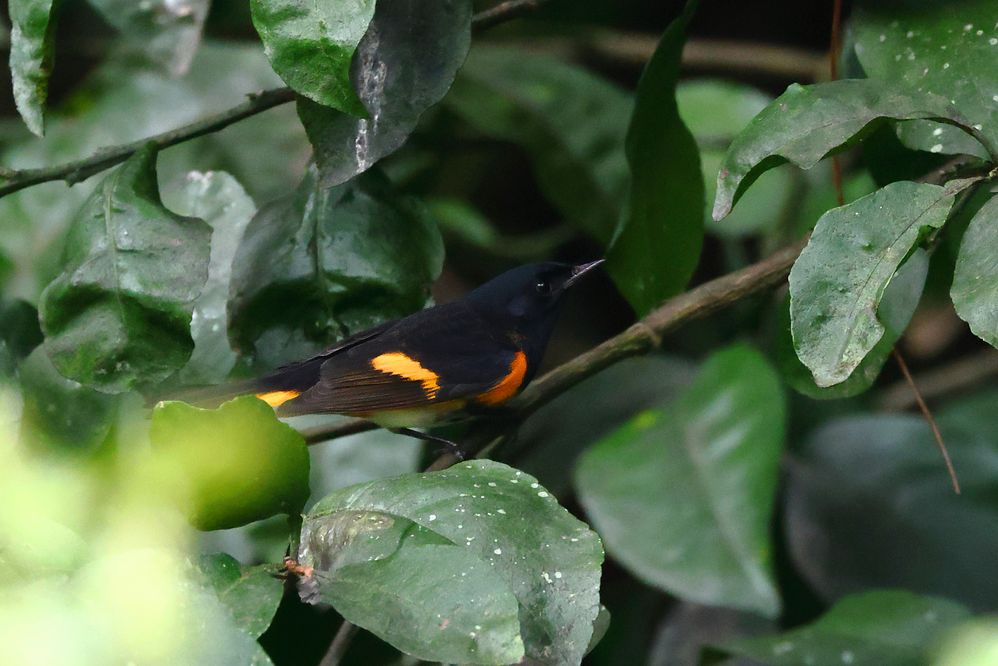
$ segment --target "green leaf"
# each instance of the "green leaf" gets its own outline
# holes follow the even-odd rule
[[[9,13],[11,21],[10,64],[14,98],[18,111],[31,132],[41,137],[44,132],[44,113],[47,96],[48,79],[53,65],[56,16],[59,0],[10,0]]]
[[[274,565],[261,565],[250,567],[242,567],[237,560],[224,553],[201,554],[196,566],[231,614],[236,626],[258,639],[269,627],[283,596],[284,582],[278,575],[278,567]]]
[[[102,393],[62,376],[53,366],[43,348],[38,347],[18,366],[24,402],[21,423],[21,439],[25,444],[39,451],[91,453],[104,443],[111,430],[118,402],[117,397]]]
[[[195,385],[216,384],[224,380],[236,363],[236,355],[230,347],[227,334],[227,303],[234,259],[245,229],[256,211],[256,206],[239,183],[229,174],[222,172],[190,172],[181,187],[166,192],[165,199],[170,208],[180,214],[204,220],[212,229],[211,251],[208,278],[194,306],[191,325],[191,333],[195,347],[189,361],[180,371],[179,378],[183,383]]]
[[[299,98],[298,111],[314,149],[322,187],[330,187],[343,183],[398,149],[413,131],[422,113],[443,98],[468,53],[472,8],[470,0],[394,0],[379,4],[366,34],[359,43],[350,80],[371,118],[356,118],[318,104],[306,98]]]
[[[937,643],[944,633],[969,616],[968,611],[958,604],[941,598],[921,596],[901,591],[872,591],[847,597],[812,624],[774,636],[741,640],[724,646],[723,651],[731,655],[743,657],[773,666],[799,666],[803,664],[851,664],[855,666],[909,666],[929,663]]]
[[[209,10],[210,0],[186,0],[182,2],[171,0],[89,0],[90,4],[103,16],[105,20],[121,32],[126,43],[131,49],[144,53],[149,59],[165,68],[173,76],[181,76],[189,69],[199,46],[205,21]]]
[[[998,347],[998,272],[995,267],[998,260],[998,197],[993,197],[972,218],[961,242],[951,289],[951,296],[958,315],[969,324],[972,331],[979,337],[993,346]]]
[[[230,335],[243,352],[254,351],[258,361],[269,368],[314,352],[347,332],[363,330],[385,320],[407,315],[426,304],[430,285],[442,269],[443,247],[437,227],[416,201],[397,195],[381,173],[370,171],[337,188],[320,188],[315,169],[311,169],[296,193],[262,207],[247,228],[234,263],[229,303]]]
[[[957,125],[968,131],[973,131],[954,106],[944,98],[928,93],[910,92],[883,81],[861,80],[841,80],[805,86],[794,84],[757,116],[747,128],[732,142],[718,176],[718,184],[713,213],[715,221],[725,217],[746,188],[763,172],[786,161],[805,169],[810,168],[826,156],[860,139],[865,132],[873,129],[875,122],[886,118],[899,120],[929,118]]]
[[[855,396],[868,390],[875,382],[896,343],[906,328],[918,305],[924,289],[929,267],[929,256],[924,250],[916,249],[912,255],[904,262],[886,288],[877,310],[877,319],[885,328],[884,334],[846,380],[836,385],[823,388],[817,386],[811,373],[801,362],[795,351],[791,334],[790,300],[789,293],[780,308],[779,329],[776,350],[778,363],[785,380],[798,392],[815,399],[838,399]]]
[[[267,56],[276,72],[293,90],[318,103],[360,117],[366,116],[365,108],[352,86],[350,78],[351,60],[375,13],[375,0],[351,0],[347,2],[316,2],[312,0],[250,0],[253,24],[262,39]]]
[[[943,3],[902,0],[888,4],[867,1],[860,3],[851,20],[856,55],[866,74],[878,84],[904,85],[914,90],[929,91],[949,99],[984,137],[985,145],[994,148],[998,143],[998,105],[993,98],[998,90],[998,66],[994,63],[998,48],[998,30],[993,3],[988,0],[964,0],[956,7]],[[922,150],[946,154],[966,153],[984,157],[988,154],[978,143],[957,129],[935,123],[919,121],[899,124],[898,133],[906,145]]]
[[[721,80],[699,79],[680,82],[676,90],[676,100],[682,120],[693,134],[699,147],[701,170],[705,189],[703,217],[710,231],[720,236],[741,237],[773,228],[779,220],[781,212],[790,201],[793,175],[786,166],[764,173],[725,220],[718,222],[711,218],[710,213],[716,191],[717,178],[727,146],[773,98],[752,86]]]
[[[639,414],[629,423],[586,452],[576,469],[575,480],[580,500],[605,542],[608,552],[643,581],[685,599],[776,616],[780,603],[773,579],[769,532],[784,436],[784,399],[778,378],[759,353],[747,347],[733,347],[717,353],[707,361],[689,390],[677,401]]]
[[[309,457],[304,439],[294,430],[278,420],[268,405],[252,396],[244,396],[230,401],[215,410],[203,410],[178,402],[160,402],[153,411],[149,438],[160,456],[174,465],[185,486],[181,501],[192,524],[203,531],[230,528],[279,514],[295,515],[301,510],[308,496]]]
[[[978,609],[992,609],[998,594],[998,580],[993,575],[993,553],[998,551],[998,532],[992,528],[998,521],[998,452],[994,435],[998,428],[998,395],[994,390],[964,398],[934,411],[961,482],[962,494],[954,494],[930,428],[919,415],[855,415],[828,422],[812,434],[804,443],[789,472],[784,528],[793,563],[812,589],[826,600],[869,587],[898,587],[922,593],[944,595]]]
[[[77,215],[67,239],[63,273],[48,286],[42,296],[41,319],[46,338],[45,347],[58,371],[67,377],[108,392],[122,392],[137,384],[159,382],[188,361],[193,347],[190,331],[191,312],[208,274],[210,229],[203,221],[174,214],[162,205],[158,191],[154,148],[149,145],[107,176]]]
[[[607,271],[640,317],[666,298],[683,290],[699,262],[703,233],[704,188],[697,143],[680,117],[675,96],[687,26],[697,6],[696,0],[689,0],[682,14],[669,25],[639,81],[634,108],[626,139],[626,153],[631,175],[630,186],[620,223],[607,255]]]
[[[790,273],[791,322],[794,344],[799,358],[810,370],[817,386],[824,388],[844,382],[883,336],[885,327],[875,316],[884,292],[898,268],[927,230],[940,228],[947,219],[956,194],[968,185],[968,181],[951,181],[946,187],[908,182],[893,183],[848,205],[831,210],[820,218],[811,237]]]
[[[629,95],[617,86],[570,64],[519,49],[475,46],[443,104],[480,132],[493,138],[516,143],[529,154],[538,183],[544,194],[569,221],[603,244],[608,243],[619,220],[628,180],[627,166],[623,148],[631,101]]]
[[[550,664],[579,663],[588,646],[599,609],[598,593],[602,552],[598,536],[564,509],[530,476],[493,461],[473,461],[436,473],[402,475],[343,489],[321,500],[305,519],[300,559],[318,568],[309,592],[334,605],[345,617],[409,653],[424,659],[476,663],[518,663],[524,653],[531,663]]]

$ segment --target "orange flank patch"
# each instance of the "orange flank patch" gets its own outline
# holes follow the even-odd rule
[[[256,394],[256,397],[265,402],[272,407],[276,408],[293,399],[300,395],[299,391],[288,390],[284,391],[275,391]]]
[[[513,397],[521,387],[527,371],[527,361],[524,352],[518,351],[510,365],[508,374],[489,390],[477,397],[478,402],[488,405],[498,405]]]
[[[398,376],[408,380],[420,382],[428,400],[434,399],[439,391],[438,374],[422,366],[419,362],[403,353],[399,352],[392,352],[379,355],[371,360],[371,367],[381,372]]]

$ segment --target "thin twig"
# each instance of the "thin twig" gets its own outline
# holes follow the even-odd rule
[[[998,351],[990,347],[980,352],[964,357],[938,368],[920,372],[919,388],[925,400],[937,398],[968,389],[998,376]],[[918,405],[917,401],[907,381],[902,380],[882,391],[876,402],[879,408],[888,411],[903,411]]]
[[[551,0],[507,0],[476,14],[473,18],[472,25],[475,30],[483,30],[534,11]]]
[[[960,495],[960,487],[957,475],[947,448],[937,424],[914,380],[902,355],[901,355],[896,348],[892,350],[895,359],[914,395],[919,408],[924,418],[928,423],[944,460],[955,493]]]
[[[320,662],[320,666],[339,666],[353,638],[359,630],[357,626],[344,619],[337,631],[326,653]]]

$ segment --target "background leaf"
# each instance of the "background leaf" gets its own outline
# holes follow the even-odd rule
[[[642,316],[668,297],[682,291],[698,264],[703,233],[704,188],[696,141],[680,117],[675,96],[686,29],[697,5],[696,0],[689,0],[682,14],[668,26],[639,83],[626,141],[626,153],[631,175],[630,186],[620,223],[607,255],[607,270],[638,315]]]
[[[252,567],[242,567],[237,560],[224,553],[202,554],[197,563],[197,567],[231,614],[236,625],[255,638],[259,638],[268,628],[279,606],[284,590],[284,582],[278,575],[279,565],[260,565]]]
[[[8,8],[11,21],[10,46],[10,64],[14,98],[18,111],[31,132],[40,137],[44,132],[44,114],[48,91],[48,81],[54,58],[55,13],[59,0],[10,0]]]
[[[343,183],[398,149],[413,131],[422,113],[441,99],[450,87],[459,68],[464,61],[470,44],[471,4],[470,0],[394,0],[378,4],[372,21],[358,47],[351,70],[351,83],[369,114],[369,118],[356,118],[318,104],[306,98],[298,98],[298,112],[315,150],[321,186],[329,187]]]
[[[472,555],[474,566],[515,596],[520,608],[518,630],[528,658],[535,663],[578,663],[587,649],[599,609],[598,594],[602,549],[597,536],[565,510],[530,476],[490,460],[463,463],[446,471],[427,474],[411,474],[343,489],[321,500],[306,518],[302,541],[302,558],[324,571],[348,563],[367,582],[354,593],[371,597],[374,584],[407,592],[399,577],[406,573],[393,567],[390,561],[408,549],[435,548],[445,553],[452,547]],[[486,644],[515,650],[503,620],[494,632],[462,633],[481,651]],[[445,573],[458,585],[462,568],[453,568],[461,556],[448,554],[432,580]],[[364,620],[378,624],[366,627],[391,641],[386,632],[399,618],[382,615]],[[442,588],[417,589],[417,601],[433,609]],[[408,639],[434,640],[451,625],[447,624]],[[324,579],[317,576],[320,593],[336,594],[335,568],[331,586],[323,588]],[[441,621],[432,613],[424,613],[408,622]],[[429,567],[430,555],[410,560],[413,566]],[[369,556],[378,553],[373,565],[365,565]],[[463,603],[479,603],[478,594]],[[491,586],[482,593],[497,594]]]
[[[296,193],[262,207],[248,226],[234,262],[229,305],[230,335],[244,353],[254,352],[257,361],[269,368],[310,354],[344,334],[363,330],[388,319],[401,317],[421,308],[429,296],[429,285],[440,273],[444,253],[438,230],[416,201],[395,194],[382,174],[371,171],[337,188],[325,189],[318,185],[316,171],[311,169]]]
[[[938,95],[908,91],[883,81],[861,80],[841,80],[805,86],[794,84],[757,116],[749,126],[732,142],[718,176],[718,184],[713,213],[715,221],[725,217],[746,188],[763,172],[785,161],[789,161],[804,169],[810,168],[827,155],[848,144],[876,121],[885,118],[897,119],[932,118],[970,127],[955,107]]]
[[[799,358],[811,371],[818,387],[828,387],[845,381],[882,337],[885,328],[875,315],[885,290],[900,265],[926,230],[942,227],[949,213],[956,193],[967,184],[962,181],[953,181],[945,187],[907,182],[893,183],[848,205],[831,210],[820,218],[811,237],[790,273],[791,321],[794,343]]]
[[[375,12],[375,0],[352,0],[332,3],[307,0],[251,0],[250,4],[254,25],[263,42],[266,54],[276,72],[295,91],[316,102],[358,116],[366,115],[364,107],[351,85],[350,76],[351,59]]]
[[[680,597],[702,603],[750,610],[770,617],[778,614],[780,603],[772,578],[769,527],[784,433],[784,400],[778,378],[759,353],[747,347],[734,347],[714,354],[704,365],[688,392],[676,402],[643,412],[587,452],[580,460],[575,476],[579,498],[612,556],[643,580]]]
[[[951,296],[958,315],[969,324],[972,331],[979,337],[993,346],[998,347],[998,273],[995,269],[998,249],[998,197],[993,197],[981,207],[971,220],[961,242],[951,289]]]

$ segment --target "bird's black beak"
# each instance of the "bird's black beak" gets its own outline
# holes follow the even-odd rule
[[[568,289],[566,288],[570,287],[582,278],[586,274],[604,263],[605,259],[599,259],[594,261],[587,263],[574,266],[571,270],[568,278],[562,287]]]

